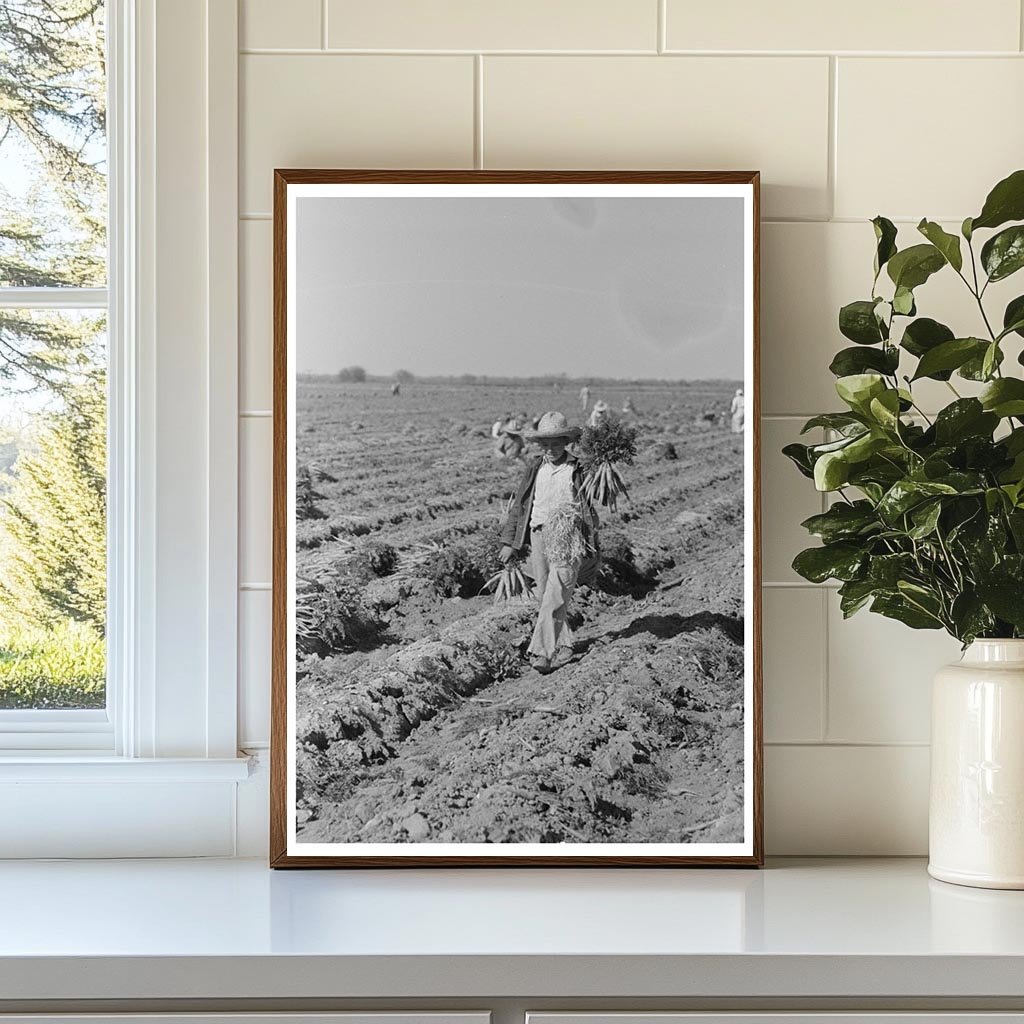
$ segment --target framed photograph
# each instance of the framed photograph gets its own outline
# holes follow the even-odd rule
[[[271,863],[274,867],[757,865],[762,863],[758,338],[759,180],[757,172],[572,172],[277,170],[274,206],[274,326],[273,643]]]

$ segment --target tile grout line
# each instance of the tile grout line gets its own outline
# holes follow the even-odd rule
[[[1018,13],[1019,31],[1019,48],[1021,52],[1024,52],[1024,0],[1021,0],[1021,2]]]
[[[483,117],[484,59],[482,54],[475,54],[474,59],[474,104],[473,109],[474,167],[481,170],[484,165],[484,139],[483,135],[484,125]]]
[[[657,0],[657,23],[656,30],[657,34],[656,45],[657,53],[662,56],[667,48],[667,0]]]
[[[1019,49],[1000,51],[891,51],[765,50],[714,50],[600,49],[486,49],[480,50],[458,49],[377,48],[325,47],[240,47],[239,53],[246,56],[283,55],[376,56],[470,56],[480,54],[488,56],[513,57],[549,56],[554,57],[673,57],[756,58],[768,61],[783,59],[817,59],[834,57],[884,60],[933,59],[1004,60],[1022,57]]]
[[[781,740],[769,741],[765,740],[764,747],[812,748],[820,750],[835,749],[927,749],[931,743],[924,741],[913,741],[835,740],[822,742],[790,740]]]
[[[823,588],[821,596],[822,610],[821,654],[822,660],[820,668],[820,697],[821,701],[820,716],[820,736],[822,743],[827,742],[830,729],[830,697],[829,674],[829,659],[830,655],[828,605],[830,593],[828,589]]]
[[[828,67],[828,96],[827,113],[828,123],[826,184],[828,199],[829,221],[835,217],[836,207],[836,191],[838,156],[838,83],[839,74],[838,58],[830,55]]]
[[[329,0],[321,0],[321,43],[320,50],[323,52],[328,50],[328,12]]]
[[[841,583],[830,580],[823,583],[814,583],[800,579],[796,580],[762,581],[761,586],[762,589],[782,589],[837,590]]]
[[[761,218],[762,225],[811,225],[850,224],[867,225],[870,221],[870,216],[858,217],[845,216],[833,217],[798,216],[782,217],[765,216]],[[239,213],[239,221],[268,221],[272,219],[272,214],[268,212],[253,211]],[[889,218],[896,226],[907,225],[915,226],[920,220],[919,216],[894,216]],[[947,222],[952,225],[959,224],[957,217],[941,216],[935,219],[940,223]]]

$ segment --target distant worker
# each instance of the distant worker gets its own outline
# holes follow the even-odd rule
[[[738,388],[733,396],[730,408],[731,416],[731,428],[732,432],[738,434],[743,432],[744,426],[744,401],[743,388]]]
[[[525,444],[523,436],[523,426],[522,421],[515,417],[510,417],[502,426],[501,431],[496,443],[494,452],[495,456],[512,460],[517,459],[522,453]]]
[[[580,410],[582,414],[586,414],[590,401],[590,389],[589,384],[586,384],[581,387],[579,394]]]
[[[391,387],[391,395],[394,397],[400,397],[400,382],[394,382]]]
[[[622,412],[624,416],[629,416],[636,417],[638,414],[631,397],[627,396],[624,402]]]
[[[587,422],[588,426],[595,427],[611,419],[611,412],[609,404],[603,400],[598,400],[595,403]]]
[[[491,437],[496,440],[500,438],[504,426],[511,417],[511,412],[506,412],[497,420],[493,424],[491,430]]]

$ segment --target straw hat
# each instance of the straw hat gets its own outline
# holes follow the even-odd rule
[[[610,407],[606,401],[602,400],[597,400],[594,404],[592,411],[593,412],[601,413],[609,411]]]
[[[578,439],[581,433],[581,428],[570,426],[562,413],[555,411],[548,411],[541,417],[536,430],[526,431],[525,436],[529,439],[535,441],[549,439],[553,440],[563,438],[570,441]]]

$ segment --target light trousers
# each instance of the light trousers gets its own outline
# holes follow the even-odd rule
[[[531,528],[531,557],[536,593],[539,603],[538,617],[528,651],[530,655],[551,658],[560,647],[572,647],[574,638],[566,620],[570,602],[577,583],[578,565],[553,564],[549,561],[545,547],[543,528]]]

